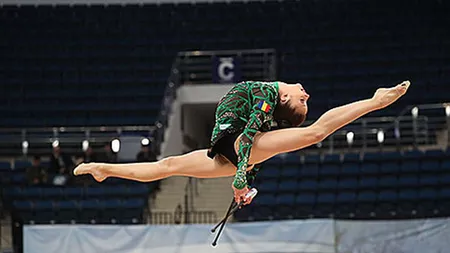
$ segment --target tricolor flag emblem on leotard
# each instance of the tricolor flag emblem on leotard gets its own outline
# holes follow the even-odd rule
[[[269,104],[264,101],[260,101],[257,106],[258,106],[258,108],[265,112],[268,112],[271,108],[271,106]]]

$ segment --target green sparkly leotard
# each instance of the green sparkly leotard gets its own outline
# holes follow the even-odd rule
[[[269,131],[273,120],[273,113],[277,103],[279,94],[278,91],[278,82],[265,82],[247,81],[236,84],[220,101],[216,110],[216,120],[211,140],[211,146],[215,145],[219,139],[228,134],[242,133],[243,135],[239,142],[237,172],[233,184],[235,188],[240,189],[246,187],[249,181],[253,181],[259,166],[255,166],[251,172],[246,173],[249,158],[255,134],[259,131]]]

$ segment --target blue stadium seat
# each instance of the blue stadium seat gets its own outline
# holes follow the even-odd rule
[[[126,208],[134,209],[135,208],[143,208],[145,204],[145,201],[142,199],[138,198],[134,198],[132,199],[128,199],[124,201],[123,202],[123,207]]]
[[[284,167],[281,172],[281,177],[290,178],[297,178],[300,174],[300,166],[294,167],[290,167]]]
[[[377,195],[375,191],[362,191],[358,193],[357,197],[357,201],[360,202],[370,202],[374,203],[377,199]]]
[[[280,182],[278,186],[278,191],[283,192],[295,192],[297,190],[298,186],[298,184],[296,180],[285,180],[281,182]]]
[[[63,190],[64,196],[65,194],[66,198],[72,199],[77,198],[82,198],[84,194],[83,189],[80,187],[65,187],[67,188],[62,188]]]
[[[370,188],[368,189],[376,188],[378,185],[378,178],[374,177],[364,177],[359,180],[359,189]]]
[[[415,173],[419,171],[420,165],[419,166],[419,161],[415,160],[405,160],[401,163],[400,168],[400,169],[402,172],[409,173]]]
[[[345,153],[344,155],[343,162],[346,163],[350,163],[348,162],[355,163],[359,163],[360,161],[360,154],[358,153]]]
[[[335,179],[323,179],[325,180],[321,180],[318,185],[318,189],[321,190],[333,191],[337,189],[338,183],[339,182]]]
[[[434,149],[430,150],[426,150],[424,156],[424,158],[429,159],[435,159],[440,160],[444,158],[445,156],[445,152],[443,150],[439,149]]]
[[[283,164],[291,164],[296,165],[301,163],[301,157],[298,152],[292,152],[284,155],[282,159]]]
[[[399,192],[398,196],[399,200],[404,201],[412,201],[417,200],[418,196],[417,190],[413,189],[401,189]]]
[[[398,183],[398,180],[396,176],[382,176],[384,177],[380,177],[379,182],[379,187],[397,187]]]
[[[29,161],[15,160],[14,163],[14,169],[17,170],[23,170],[29,167],[31,167],[31,162]]]
[[[276,155],[278,156],[273,157],[265,162],[268,166],[275,167],[282,165],[283,159],[280,155]]]
[[[318,186],[318,182],[315,180],[301,180],[298,185],[298,189],[301,190],[316,190]]]
[[[295,195],[292,193],[281,193],[283,194],[279,194],[276,198],[276,205],[288,205],[293,206],[295,202]]]
[[[402,158],[402,154],[399,152],[386,152],[382,153],[382,161],[386,162],[387,161],[397,162],[401,160]]]
[[[33,207],[33,205],[31,201],[14,201],[13,203],[13,207],[18,210],[20,211],[27,210],[31,210]]]
[[[342,167],[341,168],[341,174],[345,176],[354,176],[359,174],[360,173],[360,169],[358,165],[359,164],[351,163],[343,163]]]
[[[35,209],[39,212],[43,210],[52,210],[54,206],[53,201],[48,201],[44,200],[38,201],[40,200],[36,201],[35,201],[34,205],[34,209]]]
[[[297,195],[295,202],[298,205],[308,205],[313,206],[316,201],[316,197],[314,194],[310,193],[302,193]]]
[[[301,167],[300,172],[300,177],[317,177],[319,172],[319,164],[317,163],[313,163],[311,164],[305,164]]]
[[[400,175],[398,181],[398,185],[402,187],[415,187],[419,185],[419,180],[417,175]]]
[[[424,153],[418,150],[411,150],[413,151],[408,151],[404,152],[403,156],[404,160],[410,161],[415,160],[419,160],[423,157]]]
[[[58,187],[45,187],[47,188],[42,188],[42,197],[47,198],[62,198],[64,196],[63,191],[63,189]]]
[[[446,159],[448,160],[444,160],[442,163],[441,168],[443,171],[450,172],[450,159]]]
[[[421,188],[419,194],[419,198],[425,200],[433,200],[437,199],[438,195],[437,191],[435,189],[431,188]]]
[[[319,170],[319,175],[322,176],[326,176],[324,177],[330,176],[334,176],[339,175],[340,171],[340,165],[338,164],[333,164],[329,163],[331,164],[323,164],[321,168]]]
[[[309,154],[311,155],[306,155],[305,158],[304,162],[307,164],[319,164],[321,161],[321,156],[319,155],[313,154]]]
[[[372,163],[366,162],[362,164],[361,171],[362,174],[367,175],[377,174],[379,171],[379,165],[376,163]]]
[[[350,203],[354,203],[356,201],[356,197],[357,197],[355,192],[339,192],[336,198],[336,202],[341,203],[345,203],[343,204]]]
[[[382,162],[380,165],[380,171],[381,173],[394,174],[398,173],[400,171],[400,167],[398,162],[394,161],[389,161],[387,162]]]
[[[355,178],[348,178],[350,179],[345,179],[339,180],[338,187],[339,190],[353,189],[357,189],[358,187],[358,180]]]
[[[442,189],[441,189],[439,193],[439,197],[440,199],[444,199],[446,200],[450,199],[450,188],[444,188]]]
[[[261,194],[256,197],[255,198],[252,202],[253,204],[253,201],[255,205],[264,205],[268,206],[275,205],[276,201],[274,194]]]
[[[324,156],[323,163],[328,165],[329,164],[340,164],[341,162],[341,158],[339,154],[328,154]]]
[[[439,182],[439,176],[437,175],[421,175],[419,181],[421,186],[438,186]]]
[[[277,179],[280,175],[281,171],[279,168],[275,167],[264,166],[259,173],[259,176],[266,178],[273,178]]]
[[[102,187],[87,187],[85,190],[85,196],[89,198],[92,197],[100,197],[104,195],[105,195],[104,188]]]
[[[382,202],[396,202],[397,200],[397,195],[396,191],[392,190],[382,190],[384,191],[380,191],[378,196],[378,200]]]
[[[9,162],[0,161],[0,171],[7,170],[11,170],[11,163]]]
[[[336,201],[336,195],[332,193],[319,193],[317,197],[317,203],[320,204],[334,204]]]
[[[433,160],[423,160],[421,163],[421,170],[425,172],[437,172],[441,170],[441,165],[439,161]]]
[[[366,162],[380,162],[382,161],[382,157],[383,157],[381,153],[365,153],[363,157],[363,161]]]
[[[440,180],[439,181],[441,185],[450,185],[450,171],[442,175],[440,175],[439,179],[440,177]]]
[[[39,187],[24,187],[22,191],[22,197],[24,198],[31,199],[35,199],[41,196],[42,195],[41,188]]]
[[[262,193],[267,193],[276,192],[278,188],[278,183],[276,181],[270,180],[272,181],[265,181],[261,184],[258,185],[258,191]]]

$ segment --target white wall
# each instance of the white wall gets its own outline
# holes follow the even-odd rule
[[[177,91],[177,98],[173,104],[173,110],[169,120],[169,127],[166,131],[165,136],[165,141],[161,147],[161,158],[173,155],[178,155],[183,153],[185,149],[183,142],[183,134],[186,134],[194,138],[198,137],[200,141],[206,141],[201,139],[205,136],[207,130],[204,122],[208,116],[213,117],[214,113],[213,109],[210,111],[211,115],[197,114],[194,107],[189,109],[183,110],[183,106],[196,105],[207,105],[213,108],[218,102],[222,96],[226,94],[233,85],[217,84],[213,84],[211,85],[185,85],[180,87]],[[183,133],[182,128],[182,124],[184,124],[185,128]],[[196,127],[196,122],[199,122],[199,127]]]
[[[370,221],[298,220],[292,221],[237,223],[227,225],[217,247],[213,250],[210,245],[215,236],[210,233],[211,225],[154,225],[148,226],[142,225],[134,226],[104,225],[58,225],[24,226],[24,253],[42,253],[53,252],[76,253],[96,253],[100,252],[117,253],[211,253],[276,253],[280,252],[317,253],[438,253],[449,252],[450,244],[450,219],[426,219],[424,220]]]

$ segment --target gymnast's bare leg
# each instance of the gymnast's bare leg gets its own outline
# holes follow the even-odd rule
[[[300,127],[284,129],[261,133],[258,133],[255,137],[251,153],[249,164],[256,164],[265,161],[278,154],[298,150],[317,143],[323,140],[335,131],[370,112],[384,108],[388,106],[405,94],[410,84],[408,80],[392,88],[381,88],[377,90],[372,98],[359,101],[332,109],[323,114],[315,123],[307,127]],[[168,157],[156,162],[144,163],[115,164],[97,163],[80,164],[74,171],[74,175],[90,174],[98,181],[102,181],[108,177],[116,177],[144,182],[148,182],[165,178],[172,176],[187,176],[199,178],[212,178],[233,176],[236,172],[236,167],[225,158],[216,155],[214,159],[207,158],[207,149],[192,152],[184,155]]]

